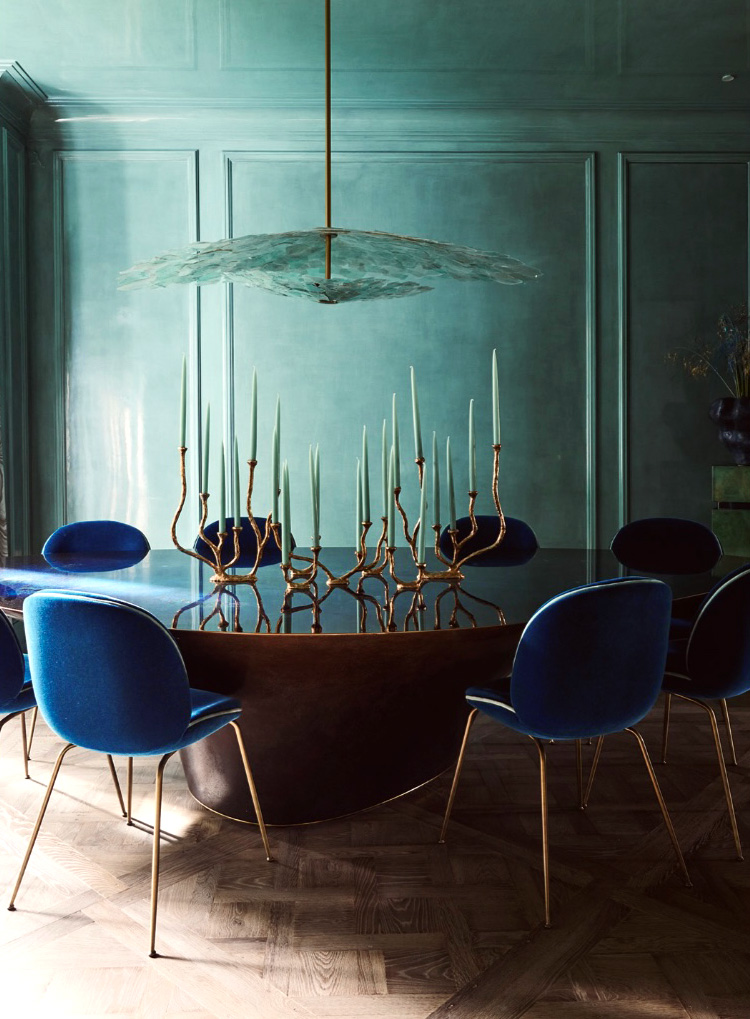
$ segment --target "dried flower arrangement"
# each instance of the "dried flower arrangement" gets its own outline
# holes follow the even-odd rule
[[[692,378],[703,378],[713,371],[733,397],[750,397],[750,335],[748,305],[744,304],[719,317],[715,338],[690,348],[677,348],[666,356],[670,363],[680,365]]]

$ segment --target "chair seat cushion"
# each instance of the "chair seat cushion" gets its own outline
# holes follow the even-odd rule
[[[668,651],[665,672],[669,673],[686,674],[687,670],[686,662],[688,643],[688,639],[670,639],[668,646]]]
[[[700,695],[693,692],[692,688],[694,685],[691,680],[686,674],[678,672],[667,672],[665,674],[662,688],[665,693],[679,693],[700,699]]]
[[[29,666],[28,656],[23,654],[24,661],[25,673],[22,687],[14,697],[7,701],[0,704],[0,715],[5,715],[25,711],[35,707],[36,703],[35,695],[32,687]]]
[[[36,707],[36,701],[33,688],[30,682],[26,682],[16,696],[16,697],[0,706],[0,715],[6,715],[25,711]]]
[[[524,734],[540,738],[551,738],[546,734],[532,731],[520,721],[508,697],[495,687],[483,688],[473,687],[466,690],[466,699],[470,707],[478,709],[513,730]]]
[[[690,635],[694,622],[694,620],[685,619],[672,617],[670,621],[670,626],[669,635],[670,641],[683,639],[686,640]]]
[[[241,716],[241,704],[235,698],[212,692],[191,688],[191,717],[187,729],[179,739],[170,745],[139,753],[132,756],[150,756],[167,753],[182,749],[197,742]]]

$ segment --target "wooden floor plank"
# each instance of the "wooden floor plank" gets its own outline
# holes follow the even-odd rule
[[[108,770],[93,754],[70,754],[14,913],[0,910],[0,976],[5,993],[23,995],[24,1014],[46,1018],[234,1019],[503,1019],[511,1016],[535,1019],[746,1019],[750,1013],[750,866],[734,862],[715,762],[698,720],[683,712],[673,728],[669,767],[656,769],[679,834],[689,852],[695,888],[682,887],[649,783],[628,740],[609,740],[591,807],[584,814],[575,807],[575,758],[570,746],[556,746],[550,777],[553,930],[543,930],[537,763],[531,747],[487,721],[476,724],[446,846],[436,843],[450,777],[360,815],[316,826],[270,830],[276,864],[266,863],[256,828],[232,823],[194,804],[176,764],[166,770],[158,944],[162,958],[147,959],[153,766],[136,761],[137,824],[129,829],[118,815]],[[41,725],[35,742],[32,783],[20,778],[17,758],[0,757],[0,883],[10,888],[59,744]],[[733,713],[740,767],[729,769],[742,830],[750,844],[750,710],[750,705]],[[656,716],[642,727],[649,746],[658,745],[660,719]]]

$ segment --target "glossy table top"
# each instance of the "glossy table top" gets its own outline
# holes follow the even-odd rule
[[[7,558],[0,568],[0,608],[11,615],[21,615],[24,597],[38,589],[70,589],[110,595],[136,604],[150,611],[167,626],[191,630],[201,629],[251,633],[375,633],[392,631],[482,627],[525,622],[545,600],[567,589],[598,579],[628,575],[608,550],[540,549],[530,561],[520,566],[492,567],[465,566],[465,580],[456,589],[438,581],[426,584],[418,595],[411,591],[396,592],[395,586],[371,577],[360,585],[358,597],[355,577],[349,588],[327,588],[321,580],[317,598],[299,591],[286,600],[288,611],[283,611],[285,585],[278,565],[261,568],[257,584],[238,584],[217,592],[210,581],[211,569],[174,549],[151,551],[140,563],[122,566],[115,557],[106,561],[78,556],[59,557],[54,567],[40,556]],[[706,592],[718,578],[745,560],[725,556],[711,574],[665,577],[676,598]],[[351,568],[353,553],[350,549],[326,549],[325,560],[337,574]],[[403,576],[410,576],[406,549],[399,551]]]

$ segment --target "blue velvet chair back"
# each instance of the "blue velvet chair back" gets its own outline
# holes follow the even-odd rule
[[[559,594],[540,608],[525,627],[516,653],[511,680],[511,702],[521,723],[532,732],[551,738],[581,738],[618,732],[639,721],[652,707],[660,692],[668,646],[668,635],[672,595],[669,587],[659,580],[647,578],[622,578],[594,583]]]
[[[3,706],[14,700],[20,691],[25,679],[25,664],[22,651],[17,637],[10,620],[0,611],[0,713],[3,709]]]
[[[242,529],[240,535],[240,557],[235,565],[239,567],[254,566],[257,549],[257,539],[249,519],[243,515],[241,519]],[[281,561],[281,552],[272,536],[265,546],[260,566],[274,565]],[[230,562],[234,554],[234,544],[231,529],[234,525],[234,517],[226,517],[226,524],[228,536],[222,549],[222,564]],[[197,537],[193,547],[194,551],[213,561],[213,554],[201,537]],[[204,527],[205,535],[216,544],[218,534],[218,521],[213,521]],[[256,516],[255,520],[262,537],[265,532],[266,519]],[[291,546],[292,550],[296,547],[292,536]]]
[[[178,647],[162,623],[140,608],[99,596],[61,591],[45,591],[32,594],[23,605],[32,678],[38,704],[49,726],[62,738],[81,747],[111,754],[131,755],[151,752],[178,740],[186,730],[191,716],[191,701],[186,671]]]
[[[720,699],[739,695],[750,689],[750,565],[744,565],[720,580],[704,600],[697,615],[688,642],[686,661],[688,674],[695,685],[697,696]]]
[[[120,521],[108,520],[92,520],[72,523],[61,526],[47,539],[41,552],[45,559],[49,555],[83,553],[87,555],[118,553],[142,557],[148,552],[150,548],[147,538],[138,528]]]
[[[720,542],[710,529],[697,521],[667,517],[654,517],[632,521],[617,532],[611,544],[611,549],[618,561],[627,567],[639,571],[663,574],[690,574],[710,571],[722,556],[723,552]]]
[[[482,567],[520,565],[530,560],[539,548],[538,540],[532,528],[522,519],[505,516],[506,531],[502,542],[495,550],[478,555],[465,565]],[[499,519],[497,515],[478,515],[476,519],[478,527],[477,535],[463,547],[461,555],[467,555],[478,549],[485,548],[496,540],[499,530]],[[439,544],[440,549],[444,556],[451,559],[453,550],[447,526],[441,534]],[[471,532],[471,521],[468,516],[457,519],[458,540],[461,540]]]

